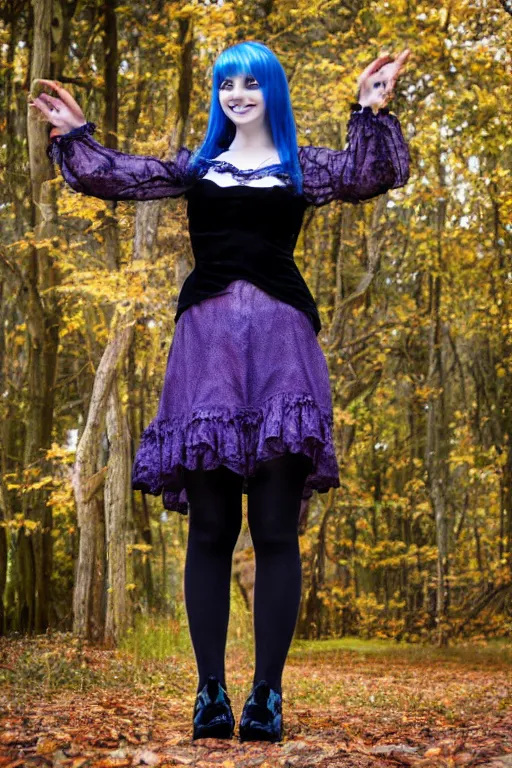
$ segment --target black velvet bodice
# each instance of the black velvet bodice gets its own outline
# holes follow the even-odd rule
[[[224,290],[233,280],[242,279],[248,280],[269,294],[307,313],[317,334],[321,327],[316,303],[294,260],[294,250],[301,227],[307,203],[302,196],[294,194],[289,187],[277,185],[262,187],[235,185],[221,187],[212,180],[202,178],[186,193],[190,237],[196,265],[184,282],[179,297],[175,323],[186,308]]]

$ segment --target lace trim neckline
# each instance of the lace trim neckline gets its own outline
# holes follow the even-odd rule
[[[226,172],[232,174],[233,178],[243,184],[246,180],[261,178],[271,175],[290,183],[291,179],[288,173],[284,171],[282,163],[276,163],[251,169],[239,169],[228,161],[214,158],[201,158],[200,164],[206,174],[210,168],[221,173]]]
[[[270,164],[249,169],[240,169],[238,168],[228,161],[221,159],[214,158],[210,158],[205,160],[210,163],[211,163],[223,168],[228,168],[235,171],[239,173],[252,173],[260,171],[266,171],[269,169],[282,169],[282,162]]]

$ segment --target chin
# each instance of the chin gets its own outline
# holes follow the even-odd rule
[[[259,121],[257,117],[254,117],[256,118],[250,120],[238,119],[233,120],[234,125],[248,125]]]
[[[228,108],[223,110],[225,115],[235,124],[249,124],[255,121],[262,120],[263,114],[260,110],[251,113],[250,117],[241,115],[237,115]]]

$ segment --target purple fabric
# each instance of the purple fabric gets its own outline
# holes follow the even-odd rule
[[[91,136],[97,127],[92,121],[87,123],[65,134],[53,138],[47,148],[48,157],[60,165],[64,180],[77,192],[107,200],[148,200],[182,195],[191,185],[187,183],[187,174],[186,169],[191,151],[184,147],[180,148],[175,159],[168,161],[158,159],[152,156],[132,155],[110,148],[105,147]]]
[[[304,186],[303,193],[308,203],[318,206],[337,200],[354,203],[372,198],[390,189],[404,186],[409,178],[410,156],[408,146],[404,141],[399,120],[384,107],[374,114],[370,106],[360,111],[352,111],[347,130],[348,149],[338,150],[317,146],[299,147],[299,158],[303,172]]]
[[[403,186],[408,181],[410,156],[408,147],[404,140],[398,119],[384,107],[375,114],[369,106],[359,110],[352,109],[347,131],[348,147],[341,151],[319,146],[299,146],[299,159],[303,174],[303,196],[310,205],[321,206],[335,199],[353,203],[372,198],[392,188]],[[48,156],[60,165],[64,179],[75,191],[109,200],[144,200],[180,196],[193,186],[195,180],[207,172],[209,163],[205,162],[195,177],[186,168],[193,151],[182,145],[173,160],[160,160],[154,157],[128,154],[103,146],[91,136],[97,126],[89,122],[65,134],[53,138],[47,149]]]
[[[332,431],[332,406],[328,367],[310,319],[304,311],[266,292],[248,280],[236,279],[223,291],[188,307],[177,320],[157,415],[143,432],[132,470],[132,487],[154,495],[162,494],[165,508],[189,514],[182,468],[195,469],[200,462],[208,470],[223,464],[246,478],[254,473],[259,463],[287,452],[304,453],[313,459],[313,470],[306,480],[302,502],[310,498],[314,489],[323,492],[340,485]],[[294,187],[280,165],[240,171],[227,162],[207,159],[194,173],[187,167],[193,151],[181,146],[173,160],[127,154],[105,147],[91,137],[96,125],[90,122],[52,140],[46,152],[60,166],[65,181],[78,192],[108,200],[146,200],[184,195],[213,165],[217,171],[229,171],[241,183],[266,175],[277,175],[287,186]],[[303,198],[307,204],[319,206],[335,200],[356,203],[405,184],[409,176],[409,152],[396,117],[383,108],[375,115],[369,106],[356,111],[354,104],[348,127],[348,147],[341,151],[319,146],[299,146],[298,154],[303,176]]]
[[[310,498],[314,489],[323,492],[340,484],[332,430],[332,403],[327,363],[310,321],[303,312],[270,296],[250,282],[237,279],[223,293],[188,308],[178,321],[168,356],[166,372],[157,415],[143,432],[132,470],[132,487],[154,495],[163,494],[164,508],[188,515],[188,502],[183,482],[183,467],[195,469],[201,457],[205,469],[213,469],[222,464],[245,477],[254,473],[258,463],[278,456],[287,451],[305,453],[313,459],[313,470],[306,480],[303,499]]]

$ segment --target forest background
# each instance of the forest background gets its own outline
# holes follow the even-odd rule
[[[182,583],[188,519],[162,510],[161,499],[130,491],[130,466],[142,431],[156,413],[181,283],[193,266],[184,200],[111,203],[74,193],[46,157],[49,125],[28,112],[27,104],[34,78],[55,78],[73,93],[103,144],[130,153],[172,157],[182,144],[195,150],[207,126],[213,61],[224,47],[247,38],[261,40],[279,56],[288,76],[299,142],[344,148],[350,103],[355,100],[357,75],[382,51],[413,51],[389,107],[399,118],[411,152],[411,177],[406,186],[359,205],[337,203],[307,211],[295,258],[319,306],[323,327],[319,338],[330,368],[341,488],[314,497],[302,516],[303,596],[296,637],[325,638],[352,635],[444,644],[457,637],[510,637],[512,620],[512,16],[508,0],[455,0],[433,4],[403,0],[320,0],[155,2],[8,0],[1,11],[0,376],[0,634],[70,630],[90,640],[116,644],[139,617],[162,616],[184,626]],[[251,608],[254,560],[245,518],[233,566],[233,594],[241,611]]]

